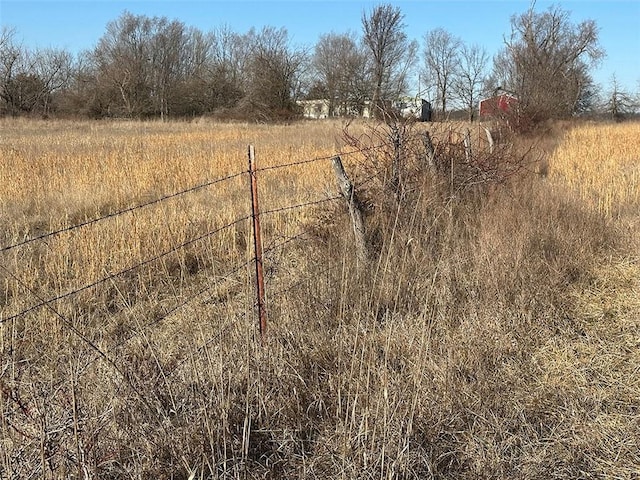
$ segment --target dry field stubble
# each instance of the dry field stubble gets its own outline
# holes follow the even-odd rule
[[[270,335],[265,349],[256,341],[251,275],[248,220],[171,252],[174,247],[248,215],[247,175],[3,253],[2,318],[158,255],[161,259],[65,299],[2,324],[2,474],[7,477],[76,478],[355,478],[632,478],[640,472],[638,446],[640,386],[634,375],[638,362],[638,271],[632,234],[637,232],[637,176],[633,176],[640,153],[636,125],[614,127],[605,137],[626,139],[623,153],[615,139],[604,156],[594,153],[604,142],[585,127],[570,130],[549,162],[549,177],[520,176],[495,189],[461,191],[452,199],[450,181],[415,168],[407,172],[405,198],[394,201],[383,188],[385,170],[362,187],[372,259],[366,272],[359,272],[351,253],[349,221],[340,202],[263,215],[267,249],[304,231],[305,236],[282,246],[266,258]],[[340,148],[341,124],[326,122],[279,126],[197,124],[21,122],[3,121],[0,168],[3,246],[246,169],[246,144],[255,143],[260,167],[330,155]],[[272,210],[336,194],[327,161],[261,172],[261,210]],[[578,167],[569,163],[584,142],[594,144]],[[602,185],[612,186],[602,204],[592,198]],[[362,159],[354,159],[346,166],[362,180],[369,176],[356,168]],[[373,155],[363,160],[385,163]]]

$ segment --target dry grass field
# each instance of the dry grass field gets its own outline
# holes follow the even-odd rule
[[[640,477],[640,310],[639,221],[640,124],[580,125],[554,130],[553,138],[519,139],[489,155],[479,130],[472,138],[484,148],[474,159],[486,166],[522,166],[498,177],[462,164],[447,125],[414,126],[402,151],[402,194],[388,186],[394,151],[387,148],[353,152],[340,122],[324,121],[277,125],[194,123],[30,121],[3,119],[0,140],[0,478],[163,478],[188,479],[223,478],[461,479],[604,478],[631,479]],[[246,145],[256,146],[265,265],[269,332],[263,345],[257,333]],[[338,193],[329,158],[340,151],[364,206],[369,259],[364,265],[355,258],[349,214]],[[384,128],[359,123],[348,128],[363,146],[387,140]],[[430,128],[442,165],[427,169],[420,140],[423,128]]]
[[[618,218],[626,214],[634,214],[640,201],[640,153],[638,149],[638,136],[640,129],[637,124],[625,125],[614,124],[610,125],[596,125],[585,126],[570,131],[553,157],[553,176],[558,179],[570,189],[577,193],[581,201],[608,217]]]

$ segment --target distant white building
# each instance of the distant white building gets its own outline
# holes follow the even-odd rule
[[[412,97],[402,97],[392,103],[392,107],[401,113],[401,115],[407,118],[415,118],[422,121],[431,121],[431,104],[423,99]],[[324,119],[330,117],[330,101],[327,99],[315,99],[311,100],[298,100],[298,105],[302,107],[304,117],[311,119]],[[338,105],[334,107],[333,117],[354,117],[371,118],[371,102],[367,100],[361,108]]]
[[[327,99],[314,99],[312,100],[300,100],[296,103],[303,108],[303,117],[313,119],[324,119],[329,117],[330,105],[330,101]],[[335,107],[333,117],[358,116],[365,118],[370,118],[370,101],[365,101],[361,112],[354,108],[345,108],[344,105],[339,105]]]
[[[329,105],[330,103],[328,99],[318,99],[314,100],[300,100],[296,102],[303,108],[303,115],[305,118],[316,119],[323,119],[329,117]]]
[[[414,118],[423,121],[431,121],[432,110],[430,102],[427,101],[418,97],[410,97],[406,96],[398,99],[397,101],[393,102],[393,107],[397,109],[404,118]]]

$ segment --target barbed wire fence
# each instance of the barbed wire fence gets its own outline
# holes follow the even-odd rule
[[[99,379],[118,378],[125,391],[129,390],[163,430],[167,416],[153,384],[143,377],[153,365],[164,383],[188,376],[185,366],[204,365],[213,345],[231,350],[235,344],[227,339],[234,330],[242,328],[249,342],[259,335],[265,345],[267,313],[280,307],[279,302],[292,307],[290,312],[298,312],[295,296],[302,291],[321,308],[334,308],[329,304],[335,271],[347,268],[344,257],[325,265],[320,258],[309,259],[308,270],[298,272],[286,263],[316,241],[315,220],[295,213],[327,206],[321,215],[332,215],[336,211],[351,212],[355,191],[382,188],[387,180],[384,162],[376,162],[378,156],[387,158],[396,146],[393,142],[370,142],[384,138],[368,138],[370,146],[359,145],[347,151],[321,157],[307,158],[275,165],[253,166],[139,203],[29,235],[25,234],[0,248],[0,279],[5,291],[0,291],[0,349],[5,359],[0,366],[0,400],[10,405],[3,424],[37,448],[48,428],[35,414],[20,377],[31,373],[30,359],[15,351],[34,339],[28,329],[41,327],[41,336],[47,336],[47,322],[56,323],[69,339],[65,355],[82,351],[82,360],[74,368],[78,371],[101,368]],[[126,227],[147,228],[136,223],[146,210],[156,220],[155,229],[172,229],[168,221],[152,209],[177,201],[184,202],[176,211],[188,209],[187,200],[201,194],[211,196],[197,200],[211,206],[215,188],[228,191],[232,182],[245,182],[229,200],[224,192],[217,206],[220,213],[208,222],[197,222],[181,237],[173,237],[156,250],[141,248],[140,257],[124,255],[129,264],[114,262],[114,268],[104,267],[84,277],[55,279],[47,289],[28,277],[28,270],[46,268],[48,242],[63,242],[88,235],[88,231],[117,221],[123,237],[127,237]],[[334,182],[334,187],[308,189],[297,202],[280,205],[248,200],[250,191],[252,196],[269,185],[267,173],[301,169],[319,162],[331,178],[336,159],[350,157],[351,186],[343,190],[343,179]],[[210,261],[186,281],[182,281],[183,270],[190,268],[185,258],[197,246]],[[85,296],[102,296],[107,289],[113,290],[125,307],[111,315],[110,308],[96,301],[89,305]],[[181,324],[200,322],[204,312],[214,312],[206,315],[220,322],[210,322],[187,340],[179,338]],[[164,335],[178,335],[166,353],[152,343],[152,337],[161,342]],[[143,290],[133,292],[145,301],[129,300],[127,289],[134,277]],[[259,219],[266,220],[264,243],[256,244],[256,227],[260,231]],[[224,252],[224,242],[236,242],[239,253]],[[78,463],[79,454],[65,451],[70,459]],[[286,229],[277,229],[280,216],[287,222]],[[42,398],[53,398],[63,390],[42,394]],[[171,271],[172,262],[178,265],[177,273]],[[38,279],[48,282],[45,272]],[[73,380],[61,379],[68,383],[73,390]],[[236,308],[242,301],[247,309]],[[91,309],[100,310],[91,318]]]
[[[0,327],[8,325],[40,310],[45,309],[62,321],[66,328],[92,349],[95,354],[95,359],[101,358],[112,364],[116,369],[112,354],[143,331],[159,324],[198,300],[202,301],[211,291],[212,285],[208,284],[178,301],[144,325],[130,326],[128,334],[117,342],[107,351],[100,348],[95,342],[84,336],[81,330],[62,314],[58,307],[63,301],[72,302],[80,293],[90,291],[128,275],[134,274],[142,269],[160,261],[171,255],[253,219],[317,206],[343,199],[342,195],[338,193],[294,204],[270,208],[260,211],[253,210],[245,215],[241,215],[226,223],[141,260],[127,267],[111,272],[106,272],[104,276],[53,296],[45,296],[21,279],[20,273],[11,269],[2,262],[0,268],[7,279],[11,279],[22,294],[29,297],[33,300],[31,304],[14,312],[5,307],[4,312],[0,311]],[[244,176],[257,178],[265,172],[303,166],[313,163],[331,161],[335,155],[309,158],[277,165],[272,165],[236,172],[143,202],[75,223],[24,238],[4,246],[0,247],[0,256],[39,243],[48,241],[70,232],[77,232],[128,215],[133,215],[139,212],[175,199],[187,196]],[[268,260],[286,246],[301,242],[308,235],[303,226],[299,226],[300,232],[288,236],[278,235],[277,241],[268,241],[265,248],[256,249],[253,257],[233,265],[225,272],[216,276],[216,283],[224,281],[253,265],[260,263],[263,253]],[[359,152],[355,150],[341,155],[353,155]],[[287,289],[281,289],[277,294],[281,294]],[[263,280],[255,278],[256,283]],[[254,225],[254,243],[256,233]],[[363,182],[370,181],[370,177]],[[22,270],[18,263],[18,270]],[[368,147],[372,149],[381,147]]]
[[[19,311],[0,311],[0,325],[9,324],[38,310],[45,309],[64,318],[55,307],[63,301],[70,300],[79,294],[93,289],[127,275],[132,274],[173,254],[249,221],[280,213],[295,211],[336,201],[345,198],[344,192],[331,195],[327,193],[324,197],[309,200],[299,203],[260,210],[254,209],[226,223],[148,257],[134,264],[113,272],[109,272],[93,281],[60,293],[54,296],[44,297],[20,279],[19,275],[0,262],[0,270],[4,272],[6,277],[11,278],[22,291],[37,301]],[[303,166],[324,161],[328,164],[338,156],[347,156],[381,150],[394,146],[392,142],[379,142],[373,145],[365,147],[361,145],[346,152],[313,158],[306,158],[281,164],[257,167],[250,164],[248,170],[239,171],[217,178],[143,202],[39,234],[30,236],[1,247],[0,255],[60,236],[66,233],[78,231],[127,215],[133,215],[140,211],[180,198],[244,177],[256,180],[266,172]],[[302,240],[308,234],[301,225],[301,231],[288,237],[278,235],[279,243],[268,244],[264,249],[260,246],[254,250],[254,256],[231,266],[227,272],[215,277],[222,282],[250,266],[261,264],[263,254],[270,258],[277,251],[285,246]],[[151,327],[160,323],[210,292],[212,287],[206,286],[179,301],[173,306],[142,327]],[[382,175],[377,170],[362,179],[356,179],[355,189],[363,187]],[[264,291],[259,297],[256,307],[260,310],[260,303],[264,301]],[[261,276],[257,271],[253,282],[258,285],[262,280],[257,277]],[[371,171],[371,165],[362,165],[366,167],[360,170]],[[253,228],[255,245],[256,227],[254,223]],[[260,324],[263,330],[265,320],[261,319]],[[134,332],[129,338],[136,337]]]
[[[287,257],[284,252],[302,249],[312,236],[304,216],[295,213],[345,200],[337,187],[305,191],[303,201],[282,205],[270,205],[267,201],[260,210],[236,206],[232,214],[190,230],[191,235],[172,244],[165,244],[156,251],[144,249],[140,257],[125,257],[129,265],[116,263],[117,267],[97,269],[92,279],[85,276],[48,280],[46,272],[32,272],[33,269],[46,269],[47,253],[54,244],[76,241],[90,235],[93,228],[123,229],[122,236],[128,238],[127,228],[142,229],[137,223],[145,214],[155,218],[163,214],[152,210],[180,199],[185,202],[191,196],[244,180],[248,191],[251,177],[267,186],[267,173],[305,167],[313,163],[325,163],[329,178],[331,174],[331,162],[337,155],[357,157],[360,152],[354,149],[347,152],[272,165],[238,171],[142,202],[96,215],[78,222],[51,228],[43,232],[15,234],[13,241],[0,247],[0,277],[5,292],[0,292],[0,349],[4,359],[0,367],[0,394],[3,398],[5,427],[23,441],[24,452],[31,444],[36,451],[49,428],[40,417],[47,414],[34,409],[24,386],[35,380],[26,380],[35,366],[22,352],[38,334],[38,345],[44,346],[49,341],[55,355],[63,351],[77,358],[76,371],[85,372],[99,368],[108,372],[146,410],[161,429],[165,429],[166,413],[158,409],[158,398],[149,395],[148,385],[131,355],[143,355],[138,345],[144,345],[148,356],[155,357],[157,352],[149,341],[164,325],[178,325],[186,320],[196,322],[204,310],[214,308],[225,302],[224,290],[238,285],[257,286],[259,280],[252,268],[262,261],[267,268],[266,291],[257,294],[258,301],[244,300],[249,312],[220,316],[220,322],[201,331],[200,341],[177,353],[155,360],[165,382],[187,373],[181,371],[238,328],[251,329],[254,323],[264,340],[266,319],[259,319],[261,300],[265,311],[283,295],[339,267],[320,268],[311,275],[293,275],[294,269],[284,268]],[[200,270],[200,276],[185,286],[164,288],[173,285],[171,279],[161,280],[163,275],[171,275],[166,265],[171,260],[179,265],[186,252],[209,241],[203,248],[213,248],[212,239],[241,237],[249,239],[248,231],[252,230],[255,246],[255,218],[261,218],[274,225],[278,215],[285,219],[288,228],[279,230],[270,225],[263,246],[252,251],[246,245],[244,258],[220,253],[222,259]],[[148,310],[141,315],[135,310],[137,299],[128,300],[127,282],[135,278],[139,282],[153,275],[155,283],[145,286],[147,296],[141,304]],[[103,296],[107,289],[113,289],[126,306],[111,316],[110,307],[90,298]],[[56,397],[73,388],[73,379],[61,378],[62,390],[42,394],[53,406],[67,401]],[[79,453],[69,450],[61,439],[52,440],[60,450],[50,456],[62,455],[69,463],[78,463]],[[48,327],[63,331],[66,345],[57,347],[47,337]],[[171,228],[159,220],[155,228]],[[41,474],[45,470],[43,456],[39,467]],[[207,252],[213,258],[219,252]],[[65,268],[75,268],[72,261]],[[136,291],[131,295],[145,295]]]

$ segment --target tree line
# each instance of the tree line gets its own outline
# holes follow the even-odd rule
[[[590,73],[604,54],[598,39],[598,28],[593,19],[574,24],[569,13],[556,5],[541,13],[530,9],[511,18],[510,32],[504,37],[504,46],[492,59],[481,45],[468,44],[440,27],[424,34],[421,44],[408,38],[401,9],[385,3],[362,13],[360,33],[330,33],[322,35],[311,49],[293,45],[285,28],[266,27],[240,34],[222,26],[206,33],[180,21],[125,12],[109,23],[94,48],[75,56],[62,49],[31,50],[16,43],[16,31],[4,26],[0,34],[0,115],[27,115],[136,118],[181,118],[205,115],[266,121],[300,116],[299,99],[326,99],[331,112],[361,112],[368,103],[374,113],[382,113],[395,100],[409,93],[417,73],[419,95],[432,101],[435,111],[444,117],[452,110],[464,110],[471,121],[475,118],[479,98],[504,90],[518,97],[519,114],[532,124],[551,118],[563,118],[604,106],[618,116],[633,109],[635,103],[630,95],[620,89],[616,82],[604,101]]]

